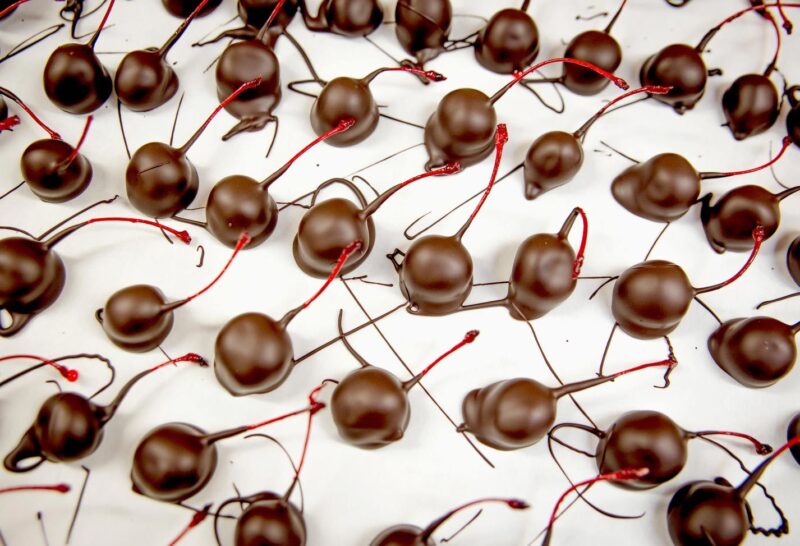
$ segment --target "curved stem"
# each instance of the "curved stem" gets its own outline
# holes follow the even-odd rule
[[[320,402],[314,402],[307,407],[284,414],[255,424],[242,426],[208,435],[204,438],[209,445],[221,440],[236,436],[245,432],[253,430],[299,415],[310,412],[315,413],[325,407],[325,404]]]
[[[598,119],[604,115],[609,108],[628,97],[641,93],[656,94],[666,94],[673,88],[670,86],[645,86],[628,91],[616,97],[607,103],[594,115],[581,126],[573,135],[576,139],[583,143],[586,134],[591,127]]]
[[[782,147],[776,156],[766,163],[750,169],[738,171],[724,172],[707,172],[699,173],[702,180],[710,179],[714,179],[730,177],[756,172],[770,167],[779,161],[786,151],[792,144],[791,138],[787,136],[782,140]]]
[[[362,368],[370,367],[371,365],[363,356],[354,349],[347,338],[343,330],[342,325],[343,311],[344,310],[340,309],[337,322],[337,326],[339,334],[339,339],[341,339],[345,347],[352,356],[358,361]]]
[[[656,367],[668,367],[669,372],[677,365],[677,361],[673,358],[669,358],[661,361],[644,364],[606,376],[603,376],[579,382],[569,383],[557,388],[551,390],[556,398],[557,398],[596,386],[604,383],[613,381],[622,376],[645,369]]]
[[[70,382],[75,382],[79,377],[79,373],[76,369],[72,369],[58,363],[54,360],[46,359],[35,355],[25,354],[18,355],[15,355],[0,357],[0,362],[17,359],[27,359],[38,360],[43,365],[47,365],[54,368],[66,379]]]
[[[759,304],[755,309],[760,309],[765,306],[782,301],[796,297],[800,296],[800,292],[796,292],[790,294],[773,299],[764,301]]]
[[[1,11],[0,12],[0,19],[1,19],[10,13],[14,10],[21,5],[25,3],[30,0],[19,0],[14,3],[10,5],[6,8]]]
[[[697,431],[690,434],[694,437],[704,437],[717,435],[735,437],[743,439],[753,444],[758,455],[766,455],[772,452],[773,448],[769,444],[764,444],[755,438],[749,435],[743,433],[727,431]]]
[[[421,544],[427,544],[433,533],[445,522],[454,515],[464,510],[479,504],[490,503],[501,503],[506,505],[510,508],[517,510],[529,508],[529,504],[525,501],[517,499],[493,498],[483,498],[466,503],[448,512],[439,518],[430,523],[426,528],[419,533],[417,541]]]
[[[362,79],[362,82],[368,85],[370,83],[379,75],[386,72],[405,72],[412,73],[425,78],[429,81],[438,82],[445,81],[447,78],[443,75],[437,72],[430,70],[423,70],[416,68],[405,66],[399,67],[386,67],[377,69],[366,76]]]
[[[33,112],[18,96],[6,88],[0,86],[0,94],[8,98],[14,102],[19,106],[44,130],[49,134],[50,138],[57,140],[61,140],[61,136],[50,128],[37,116]]]
[[[775,451],[772,455],[757,466],[753,471],[736,489],[739,497],[743,499],[761,477],[766,469],[771,463],[775,459],[787,450],[799,444],[800,444],[800,436],[796,436]]]
[[[774,3],[767,3],[760,5],[753,6],[735,13],[724,20],[716,26],[709,30],[703,37],[696,47],[695,50],[700,53],[705,50],[708,44],[723,26],[737,19],[743,15],[752,11],[762,11],[770,7],[800,7],[800,3],[792,2],[793,3],[778,2]]]
[[[718,290],[734,282],[747,271],[755,259],[759,251],[765,235],[764,228],[759,223],[753,231],[753,237],[755,244],[747,261],[741,269],[734,275],[730,278],[717,284],[701,288],[695,289],[695,294],[697,295]]]
[[[48,240],[43,243],[46,248],[51,248],[76,231],[88,225],[104,222],[124,222],[149,225],[168,232],[175,236],[183,242],[188,244],[192,241],[191,237],[187,231],[178,231],[165,225],[153,221],[142,219],[123,217],[103,217],[91,219],[76,225],[66,228],[50,237]]]
[[[469,330],[461,341],[440,356],[430,364],[421,372],[409,380],[403,383],[403,388],[408,391],[414,386],[438,364],[448,356],[466,345],[471,344],[479,335],[479,330]]]
[[[582,208],[576,207],[573,211],[573,216],[575,213],[579,214],[582,220],[582,227],[583,225],[581,242],[573,265],[572,279],[576,279],[580,276],[580,271],[584,262],[584,254],[587,243],[588,235],[588,219]],[[567,235],[564,232],[566,222],[559,234],[560,235],[564,233],[563,237]]]
[[[79,151],[83,144],[88,133],[90,127],[94,118],[92,115],[87,117],[85,125],[82,133],[80,138],[78,142],[70,154],[62,163],[59,168],[61,170],[67,169],[71,163],[78,157]]]
[[[411,178],[390,188],[380,195],[366,207],[362,209],[360,216],[365,219],[374,214],[382,204],[398,191],[408,185],[419,180],[435,176],[448,175],[456,174],[461,171],[461,165],[457,161],[446,165],[441,168],[426,172]]]
[[[23,486],[19,486],[0,488],[0,494],[6,493],[26,491],[52,491],[60,493],[66,493],[72,489],[68,484],[63,483],[55,485],[43,485]]]
[[[190,24],[198,14],[205,6],[209,0],[202,0],[193,11],[167,40],[158,51],[158,55],[163,58],[164,58],[169,51],[182,36],[188,28]]]

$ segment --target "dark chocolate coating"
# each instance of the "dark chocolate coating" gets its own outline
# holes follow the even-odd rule
[[[633,266],[625,271],[617,280],[614,286],[612,301],[612,313],[620,328],[633,337],[641,339],[653,339],[665,336],[674,330],[685,315],[696,292],[682,268],[671,262],[660,260],[650,260]]]
[[[791,109],[787,115],[786,122],[787,131],[788,135],[797,146],[800,146],[800,101],[798,98],[798,93],[800,90],[800,86],[794,86],[787,91],[787,93]]]
[[[134,285],[115,292],[104,305],[102,327],[111,341],[125,350],[136,352],[146,352],[158,347],[170,333],[174,322],[173,312],[165,308],[167,304],[164,294],[157,288],[149,285]]]
[[[247,508],[237,520],[235,532],[235,546],[305,546],[307,533],[304,519],[302,513],[291,503],[273,494],[264,494]]]
[[[561,131],[552,131],[542,135],[533,142],[528,151],[525,159],[523,169],[525,185],[525,197],[530,200],[534,199],[543,193],[563,185],[572,180],[582,166],[584,155],[582,147],[577,138],[572,134]]]
[[[235,175],[223,178],[212,189],[208,197],[206,208],[206,218],[208,230],[221,242],[231,248],[235,248],[242,233],[246,231],[251,239],[245,248],[252,248],[259,245],[271,235],[277,223],[278,215],[277,205],[266,189],[253,179],[245,176]]]
[[[722,104],[723,110],[728,126],[736,140],[742,140],[751,136],[760,134],[771,128],[778,119],[780,99],[774,85],[767,76],[759,74],[747,74],[736,79],[723,95]]]
[[[622,51],[617,41],[608,33],[595,30],[589,30],[575,36],[567,46],[564,57],[578,59],[595,65],[611,73],[615,72],[622,62]],[[562,82],[569,90],[580,95],[595,95],[607,87],[610,81],[596,72],[574,64],[566,63],[563,66]]]
[[[245,313],[232,318],[220,331],[216,339],[214,368],[217,379],[226,390],[235,396],[240,396],[270,392],[280,386],[288,377],[293,367],[294,354],[291,340],[283,324],[263,314],[257,313]]]
[[[745,540],[750,526],[743,501],[729,484],[706,481],[695,481],[684,486],[673,495],[668,508],[667,521],[670,537],[675,546],[737,546]]]
[[[258,86],[246,90],[225,106],[225,110],[238,119],[243,120],[224,138],[227,138],[240,131],[259,131],[269,122],[273,120],[272,112],[277,107],[282,95],[280,81],[280,67],[279,62],[271,46],[256,39],[233,43],[225,49],[217,64],[216,71],[217,96],[221,101],[228,97],[243,84],[259,77],[263,80]]]
[[[363,80],[346,77],[337,77],[326,84],[312,106],[310,116],[312,126],[316,134],[320,136],[336,128],[343,121],[351,117],[356,123],[346,131],[334,135],[326,139],[327,143],[336,146],[350,146],[361,142],[371,135],[377,126],[379,119],[379,114],[377,105],[367,83]]]
[[[58,297],[62,291],[66,280],[66,273],[64,264],[60,257],[41,242],[21,237],[0,238],[0,309],[10,312],[14,321],[11,325],[0,329],[0,336],[12,335],[18,331],[31,316],[49,307]]]
[[[522,312],[526,320],[533,320],[543,316],[567,299],[575,289],[577,281],[573,276],[573,266],[576,256],[564,233],[548,234],[541,233],[527,238],[518,248],[512,270],[507,298],[511,305],[509,310],[512,317],[521,320],[517,309]]]
[[[67,44],[59,47],[51,54],[45,66],[43,79],[45,92],[53,104],[65,111],[74,114],[88,114],[100,108],[110,96],[112,91],[112,81],[108,72],[90,46],[81,44]]]
[[[643,86],[657,85],[662,86],[671,86],[672,90],[665,94],[652,95],[654,99],[672,106],[679,115],[693,108],[702,97],[704,93],[707,81],[707,70],[700,54],[693,47],[683,44],[674,44],[666,47],[651,57],[643,64],[640,74],[640,80]]]
[[[169,13],[177,17],[184,18],[188,17],[197,7],[200,4],[201,0],[162,0],[163,5]],[[219,6],[222,0],[209,0],[205,7],[199,12],[198,16],[203,16],[211,12]]]
[[[172,98],[177,92],[179,85],[178,77],[156,47],[147,49],[132,51],[124,56],[117,69],[114,81],[114,87],[120,102],[132,110],[139,112],[152,110],[164,104]]]
[[[789,373],[793,367],[797,358],[797,347],[795,341],[795,334],[792,327],[770,317],[753,317],[730,320],[719,326],[707,341],[710,354],[719,367],[741,384],[753,388],[767,387],[777,382]]]
[[[632,468],[647,468],[650,472],[645,476],[635,480],[612,481],[614,484],[624,488],[641,490],[653,488],[674,478],[683,468],[687,460],[686,433],[666,415],[653,411],[635,411],[624,414],[616,420],[609,430],[602,435],[596,451],[596,461],[599,473],[604,474]]]
[[[753,231],[759,223],[764,229],[764,241],[768,240],[777,230],[781,219],[779,198],[759,185],[745,185],[733,189],[726,193],[711,207],[710,202],[712,193],[703,198],[701,213],[701,219],[708,242],[716,252],[722,253],[728,250],[740,252],[750,251],[754,246]]]
[[[332,198],[318,203],[306,212],[300,222],[293,244],[293,252],[296,263],[306,274],[320,278],[327,278],[333,265],[336,264],[343,250],[354,241],[363,241],[362,246],[351,255],[339,271],[343,275],[354,270],[368,257],[374,245],[375,237],[374,223],[371,217],[365,217],[360,206],[350,200],[342,198]]]
[[[479,441],[488,446],[500,450],[513,450],[528,447],[540,441],[552,426],[556,417],[557,397],[553,390],[534,380],[526,378],[517,378],[497,382],[468,393],[462,402],[462,411],[466,427]]]
[[[420,535],[424,530],[416,526],[408,524],[401,524],[388,528],[375,537],[368,546],[435,546],[436,544],[432,537],[423,542],[421,541]]]
[[[384,15],[380,3],[376,0],[323,0],[316,16],[312,16],[305,4],[304,0],[302,4],[305,24],[311,31],[326,31],[345,36],[357,37],[369,35],[378,28],[383,21]]]
[[[800,435],[800,414],[796,414],[793,418],[789,424],[787,431],[787,440],[790,440],[796,436]],[[793,446],[790,451],[795,460],[800,464],[800,446]]]
[[[153,499],[168,502],[180,502],[190,497],[204,487],[211,477],[216,467],[218,456],[216,446],[208,441],[206,433],[197,427],[184,423],[168,423],[151,430],[140,442],[134,454],[131,476],[134,491]]]
[[[428,120],[425,129],[425,145],[430,159],[425,166],[426,170],[432,170],[457,161],[464,168],[482,161],[494,151],[494,138],[497,122],[496,111],[485,94],[475,89],[465,88],[452,91],[444,97]]]
[[[408,301],[413,311],[423,315],[444,315],[457,311],[466,300],[471,291],[473,282],[473,264],[471,256],[465,246],[454,236],[429,235],[414,241],[404,256],[399,273],[401,291]]]
[[[792,278],[797,285],[800,286],[800,236],[799,236],[793,240],[787,251],[787,267]]]
[[[617,176],[612,183],[611,190],[616,201],[631,213],[646,219],[659,222],[670,222],[681,218],[699,198],[701,183],[700,175],[684,157],[673,153],[658,154],[645,162],[630,166]]]
[[[132,205],[147,216],[156,218],[169,217],[185,209],[194,199],[198,191],[199,181],[197,171],[186,155],[180,150],[159,142],[151,142],[139,148],[129,162],[125,173],[127,196]]]
[[[75,148],[63,141],[54,139],[43,139],[36,141],[29,145],[23,153],[20,161],[22,174],[32,192],[43,201],[57,203],[68,201],[79,195],[87,188],[91,181],[93,172],[90,162],[80,152],[70,164],[65,162]]]
[[[238,0],[237,4],[237,8],[240,18],[249,26],[259,29],[265,24],[278,2],[278,0]],[[298,8],[298,0],[287,0],[276,17],[271,24],[270,31],[275,27],[285,28],[289,25],[297,12]]]
[[[30,466],[20,466],[21,462],[34,457],[55,462],[66,462],[82,459],[95,451],[103,438],[103,426],[106,420],[105,408],[98,406],[79,394],[66,392],[52,395],[41,407],[32,426],[26,433],[17,447],[9,453],[4,462],[5,468],[12,472],[23,472],[36,467],[40,462],[34,463]]]
[[[403,385],[397,377],[386,371],[372,366],[368,366],[351,372],[342,379],[333,392],[331,399],[330,410],[340,435],[346,441],[356,446],[367,449],[374,449],[386,446],[401,439],[408,425],[410,417],[410,406],[407,393]]]
[[[405,51],[415,56],[420,66],[439,55],[444,49],[444,45],[448,38],[452,22],[452,6],[450,0],[401,0],[396,3],[395,14],[395,31],[399,42]]]
[[[539,51],[539,35],[537,27],[532,18],[525,12],[519,9],[508,8],[496,12],[478,35],[474,48],[476,60],[485,68],[493,72],[503,74],[511,74],[528,66],[534,61]]]

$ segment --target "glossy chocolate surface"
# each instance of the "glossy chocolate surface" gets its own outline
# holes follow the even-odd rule
[[[396,3],[395,14],[395,32],[398,40],[405,51],[417,58],[417,65],[421,66],[436,57],[443,51],[450,32],[453,14],[450,0],[401,0]]]
[[[316,134],[320,136],[336,128],[342,121],[352,118],[357,122],[348,130],[334,135],[326,139],[327,143],[336,146],[349,146],[362,142],[374,132],[379,120],[379,114],[377,105],[366,81],[347,77],[338,77],[326,83],[312,107],[310,117],[312,126]]]
[[[235,532],[235,545],[240,546],[305,546],[307,538],[306,525],[301,511],[291,503],[274,495],[269,495],[274,498],[262,498],[250,504],[237,521]]]
[[[522,10],[509,8],[496,12],[479,34],[474,48],[476,60],[485,68],[493,72],[503,74],[511,74],[528,66],[534,61],[539,51],[539,34],[536,25],[531,17]]]
[[[673,107],[677,113],[681,114],[693,108],[703,96],[708,77],[706,67],[699,53],[693,47],[683,44],[674,44],[666,47],[651,57],[643,64],[640,74],[640,80],[643,86],[653,85],[674,87],[667,94],[659,95],[652,95],[654,99],[669,105]]]
[[[705,481],[696,481],[688,484],[678,490],[672,498],[668,507],[667,520],[670,537],[676,546],[712,545],[721,546],[734,546],[740,544],[745,540],[749,527],[749,522],[743,502],[739,497],[735,489],[728,484]]]
[[[780,99],[774,85],[768,77],[758,74],[749,74],[738,77],[725,92],[722,101],[723,111],[729,127],[735,139],[740,140],[763,133],[774,125],[778,118]]]
[[[702,198],[701,219],[708,242],[716,252],[721,253],[727,250],[742,252],[750,251],[754,247],[753,231],[759,223],[764,229],[763,240],[767,240],[777,231],[781,218],[779,197],[760,186],[752,185],[744,185],[731,190],[718,199],[714,205],[710,204],[712,193]]]
[[[169,13],[177,17],[184,18],[189,16],[197,7],[200,4],[201,0],[162,0],[163,5]],[[210,13],[219,6],[222,0],[210,0],[198,15],[202,16]]]
[[[274,10],[279,0],[238,0],[237,4],[237,8],[240,18],[249,26],[259,29],[264,25]],[[270,26],[270,33],[274,27],[284,28],[290,24],[298,10],[298,0],[286,0],[280,12],[273,21]]]
[[[167,303],[164,295],[158,288],[148,285],[134,285],[115,292],[104,305],[102,316],[102,327],[111,341],[125,350],[137,352],[146,352],[156,348],[164,341],[172,329],[174,321],[173,313],[165,307]]]
[[[540,136],[532,143],[525,158],[524,165],[525,197],[530,200],[534,199],[542,194],[565,184],[574,178],[583,163],[584,155],[581,144],[573,134],[561,131],[551,131]]]
[[[277,205],[267,190],[252,178],[239,175],[224,177],[214,186],[209,194],[206,206],[206,218],[208,230],[221,242],[231,248],[235,248],[242,232],[246,231],[251,238],[246,248],[252,248],[259,245],[271,235],[277,223],[278,215]]]
[[[450,92],[441,100],[436,110],[428,119],[425,129],[425,146],[430,159],[425,166],[427,171],[458,161],[464,167],[478,163],[490,155],[494,149],[494,138],[497,122],[497,116],[494,108],[485,94],[475,89],[464,88]]]
[[[354,37],[365,36],[375,31],[382,24],[384,15],[380,3],[376,0],[323,0],[319,7],[317,15],[313,16],[303,2],[303,12],[305,25],[312,31],[325,31],[346,36]]]
[[[145,50],[139,50],[128,53],[122,60],[116,71],[114,82],[114,87],[120,101],[131,110],[140,112],[152,110],[162,105],[171,99],[177,92],[179,85],[178,77],[157,48],[150,48]]]
[[[151,142],[143,146],[136,151],[128,164],[125,174],[127,195],[128,199],[133,206],[148,217],[159,218],[172,216],[189,206],[197,194],[199,183],[197,171],[184,153],[180,150],[159,142]]]
[[[92,167],[86,157],[81,154],[67,164],[68,159],[75,148],[63,141],[54,139],[43,139],[36,141],[29,145],[23,153],[20,161],[22,174],[30,189],[43,201],[57,203],[68,201],[80,195],[88,186],[92,179],[93,172]]]
[[[67,44],[59,47],[51,54],[44,68],[44,89],[49,99],[58,107],[71,114],[88,114],[100,108],[108,99],[112,91],[112,81],[108,72],[90,46],[81,44]]]
[[[573,58],[593,64],[611,73],[615,72],[622,62],[622,51],[617,41],[608,33],[595,30],[590,30],[581,33],[574,37],[567,46],[564,57]],[[565,63],[563,67],[562,83],[571,91],[580,95],[595,95],[607,87],[610,81],[599,74],[593,71],[577,65]]]

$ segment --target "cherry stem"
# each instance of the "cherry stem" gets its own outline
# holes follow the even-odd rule
[[[604,28],[604,33],[609,34],[617,21],[623,10],[628,0],[623,0],[620,5],[617,11],[609,22],[605,29]]]
[[[0,488],[0,494],[7,493],[25,491],[52,491],[64,494],[70,491],[72,489],[68,484],[63,483],[55,485],[45,485],[23,486],[19,486],[3,488]]]
[[[734,282],[746,272],[754,261],[759,251],[765,236],[765,229],[759,224],[753,229],[752,236],[755,244],[747,261],[741,269],[737,273],[727,280],[717,284],[701,288],[695,290],[695,294],[698,295],[718,290]]]
[[[437,72],[430,70],[424,70],[405,66],[403,67],[386,67],[378,69],[369,74],[361,80],[366,84],[369,84],[379,75],[386,72],[405,72],[412,73],[425,78],[429,81],[436,82],[445,81],[447,78],[443,75]]]
[[[21,5],[25,3],[30,0],[19,0],[1,11],[0,12],[0,19],[4,17]]]
[[[93,49],[98,39],[100,34],[104,27],[108,19],[115,2],[115,0],[110,0],[109,5],[102,19],[98,28],[93,35],[88,44],[91,49]]]
[[[781,32],[777,22],[773,16],[769,13],[767,13],[767,19],[769,20],[775,31],[776,37],[776,48],[772,59],[770,63],[765,70],[763,75],[768,78],[776,68],[782,44]]]
[[[149,225],[168,232],[175,236],[183,242],[188,244],[192,241],[191,237],[187,231],[178,231],[163,224],[153,221],[142,219],[126,217],[102,217],[88,220],[79,224],[66,228],[52,236],[44,244],[49,248],[55,245],[68,236],[80,229],[91,224],[106,222],[123,222]]]
[[[75,147],[64,163],[64,167],[69,165],[78,157],[80,148],[81,148],[85,140],[94,117],[91,115],[87,117],[85,125],[83,131],[79,140]]]
[[[20,124],[20,120],[19,116],[14,115],[6,118],[0,121],[0,131],[9,130],[16,126]]]
[[[48,365],[54,368],[66,379],[70,382],[74,382],[78,380],[79,376],[79,372],[75,369],[69,368],[52,360],[43,358],[35,355],[25,354],[18,355],[15,355],[0,357],[0,362],[17,359],[27,359],[38,360],[43,364]]]
[[[181,24],[162,46],[158,51],[158,56],[163,58],[170,50],[174,45],[182,36],[188,28],[191,23],[194,19],[210,0],[202,0],[193,11]]]
[[[273,21],[277,16],[282,8],[286,0],[279,0],[268,18],[257,34],[256,39],[263,42],[264,39],[269,28]]]
[[[280,168],[260,183],[263,189],[267,189],[290,168],[293,163],[312,148],[330,137],[348,130],[354,126],[356,122],[354,118],[348,118],[340,121],[336,127],[313,140],[296,154]]]
[[[756,172],[767,168],[775,164],[783,156],[785,152],[792,144],[791,138],[787,136],[782,140],[782,147],[778,154],[768,162],[764,164],[747,170],[726,172],[708,172],[700,173],[700,179],[714,179],[730,177]]]
[[[402,188],[410,184],[419,180],[435,176],[447,176],[461,172],[461,165],[457,162],[447,164],[441,168],[426,172],[422,174],[413,177],[401,183],[394,186],[379,196],[366,207],[361,212],[360,216],[365,219],[375,213],[384,202]]]
[[[439,518],[430,523],[427,527],[418,534],[418,541],[422,544],[426,544],[434,532],[446,521],[454,515],[464,510],[479,504],[492,503],[502,503],[515,510],[528,509],[529,505],[526,501],[518,499],[496,498],[482,498],[464,504],[448,512]]]
[[[761,477],[769,464],[783,453],[795,446],[800,444],[800,436],[795,436],[782,446],[775,451],[771,456],[758,465],[746,480],[737,488],[737,492],[740,498],[744,498]]]
[[[479,335],[479,330],[471,330],[467,332],[462,340],[440,356],[418,374],[408,381],[406,381],[403,385],[406,390],[410,389],[418,383],[438,364],[448,356],[465,346],[472,343]]]
[[[241,233],[234,249],[230,257],[222,269],[213,280],[202,289],[194,294],[180,301],[165,305],[168,310],[172,310],[190,302],[207,292],[211,288],[220,280],[229,268],[232,263],[241,250],[252,240],[246,231]]]
[[[318,402],[315,398],[319,393],[328,383],[324,382],[312,390],[308,397],[309,404],[316,407],[316,409],[312,409],[309,413],[305,437],[302,450],[301,457],[295,471],[295,475],[291,485],[285,494],[284,499],[288,500],[295,486],[299,481],[300,474],[304,465],[310,441],[313,419],[314,415],[326,406],[322,403]]]
[[[169,546],[174,546],[180,542],[192,529],[202,523],[207,517],[212,506],[212,504],[206,504],[201,511],[196,511],[189,523],[174,540],[169,543]],[[202,6],[207,0],[204,0]]]
[[[660,361],[644,364],[612,374],[610,377],[616,378],[632,373],[645,369],[656,367],[668,367],[671,369],[678,365],[677,361],[673,358],[668,358]]]
[[[498,100],[510,89],[517,83],[530,74],[538,70],[547,65],[555,63],[566,63],[578,65],[593,71],[608,79],[621,89],[626,90],[630,87],[625,80],[614,75],[590,63],[572,58],[554,58],[543,61],[524,70],[516,72],[513,76],[514,79],[496,93],[490,98],[489,103],[493,105]]]
[[[608,481],[626,481],[639,479],[649,474],[649,469],[645,467],[637,469],[625,469],[615,472],[596,476],[596,477],[574,484],[560,496],[551,514],[548,526],[547,534],[544,541],[545,545],[549,544],[553,526],[558,514],[560,506],[569,494],[584,486],[592,485],[599,482]]]
[[[0,94],[7,97],[18,105],[41,127],[49,134],[51,139],[57,140],[61,140],[61,136],[56,132],[51,129],[37,116],[33,112],[18,96],[9,90],[3,87],[0,87]]]
[[[245,91],[260,86],[263,78],[259,77],[255,79],[244,83],[217,106],[211,114],[201,126],[179,150],[182,153],[186,153],[191,147],[218,113]]]
[[[783,11],[783,7],[800,7],[800,3],[794,2],[790,3],[778,2],[773,3],[767,3],[760,5],[753,6],[735,13],[724,20],[716,26],[709,30],[703,37],[694,50],[700,53],[704,51],[713,37],[717,34],[722,27],[735,20],[743,15],[752,11],[762,11],[770,7],[778,7],[784,20],[784,29],[788,21]]]
[[[254,424],[243,427],[246,431],[248,431],[256,429],[299,415],[306,413],[315,413],[327,406],[323,402],[313,401],[310,405],[302,409],[298,410]]]
[[[665,387],[669,385],[668,378],[678,363],[671,355],[669,358],[664,360],[641,365],[610,375],[603,375],[590,379],[561,385],[560,387],[552,389],[553,395],[558,398],[597,386],[605,383],[612,382],[621,376],[645,369],[656,367],[667,367],[668,369],[665,375]]]
[[[588,235],[588,220],[587,216],[582,208],[576,206],[576,210],[582,219],[582,226],[583,226],[581,243],[573,265],[572,279],[577,279],[579,275],[584,262],[584,254],[587,243]]]
[[[584,123],[578,130],[573,133],[574,137],[583,143],[586,134],[593,124],[604,115],[609,108],[621,101],[629,97],[640,93],[657,94],[661,95],[669,93],[673,88],[670,86],[645,86],[628,91],[616,97],[607,103],[595,114]]]
[[[772,453],[773,449],[770,445],[761,443],[759,440],[749,435],[743,433],[727,431],[700,431],[693,434],[700,437],[721,435],[735,437],[743,439],[753,444],[758,455],[766,455]]]
[[[506,124],[498,124],[495,136],[495,161],[489,183],[476,207],[465,223],[455,235],[456,239],[460,240],[470,226],[476,216],[481,209],[493,187],[496,179],[502,158],[505,145],[508,140],[508,133]]]

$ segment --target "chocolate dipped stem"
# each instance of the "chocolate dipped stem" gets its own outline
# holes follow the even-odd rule
[[[316,413],[325,407],[324,403],[315,401],[306,407],[263,421],[254,424],[241,426],[205,436],[204,439],[206,445],[211,445],[219,441],[239,435],[243,433],[276,423],[295,416],[307,413]]]
[[[421,372],[411,379],[403,383],[403,388],[408,391],[421,381],[424,376],[431,371],[434,367],[451,354],[457,351],[464,346],[472,343],[479,335],[479,330],[470,330],[465,335],[462,341],[461,341],[439,357],[430,364]]]
[[[39,126],[49,134],[50,138],[57,140],[61,140],[61,136],[59,134],[48,127],[17,95],[6,88],[0,86],[0,94],[8,98],[14,102],[24,110]]]
[[[426,172],[422,174],[413,177],[388,189],[374,200],[366,207],[361,210],[360,217],[365,220],[377,211],[380,206],[399,190],[408,185],[419,180],[435,176],[450,175],[460,172],[461,168],[460,163],[455,162],[447,165],[441,168]]]
[[[161,47],[158,51],[158,55],[163,58],[177,42],[182,36],[188,28],[191,23],[208,2],[210,0],[202,0],[195,9],[181,24],[176,30]]]
[[[783,191],[777,194],[776,195],[777,199],[780,201],[794,194],[799,191],[800,191],[800,186],[796,186],[791,188],[790,188]]]
[[[426,544],[432,535],[440,526],[457,513],[474,506],[487,503],[502,503],[515,510],[528,509],[530,506],[526,501],[518,499],[492,498],[483,498],[466,503],[450,511],[433,521],[423,530],[419,534],[419,540],[420,544]]]
[[[175,546],[195,527],[201,524],[209,514],[212,504],[206,504],[203,509],[196,512],[195,513],[190,521],[185,528],[181,531],[179,535],[169,543],[169,546]],[[209,0],[204,0],[195,11],[197,11]]]
[[[776,156],[766,163],[756,167],[746,170],[726,172],[705,172],[699,173],[700,178],[704,180],[709,179],[714,179],[730,177],[756,172],[770,167],[779,161],[789,146],[791,146],[792,142],[791,138],[787,136],[782,140],[782,147]]]
[[[584,210],[579,207],[575,207],[565,221],[558,234],[559,237],[565,239],[567,238],[576,218],[580,216],[582,220],[582,233],[580,246],[573,264],[572,279],[577,279],[580,274],[580,271],[584,262],[584,254],[588,239],[588,219]]]
[[[757,225],[752,234],[755,244],[747,261],[741,269],[734,275],[730,278],[717,284],[695,289],[695,295],[698,295],[718,290],[734,282],[747,271],[755,259],[760,249],[762,243],[764,239],[765,233],[763,226]]]
[[[766,455],[772,453],[773,449],[770,445],[761,443],[759,440],[749,435],[743,433],[727,431],[700,431],[688,433],[689,438],[713,436],[718,436],[716,435],[741,438],[751,443],[755,448],[756,452],[760,455]]]
[[[104,222],[124,222],[149,225],[167,231],[179,239],[186,244],[191,243],[191,237],[187,231],[178,231],[165,225],[149,220],[124,217],[104,217],[91,219],[81,223],[64,229],[53,235],[42,244],[48,249],[52,248],[64,239],[76,231],[88,225]]]
[[[266,36],[269,30],[270,25],[280,12],[286,0],[279,0],[268,18],[262,26],[256,36],[256,40],[264,42]]]
[[[583,144],[586,134],[593,124],[605,114],[609,108],[628,97],[641,93],[656,94],[666,94],[673,88],[669,86],[661,86],[654,85],[650,86],[645,86],[628,91],[616,97],[607,103],[594,115],[590,118],[577,130],[572,135]]]
[[[93,50],[98,39],[109,17],[115,2],[115,0],[110,0],[109,4],[99,25],[97,29],[89,41],[87,45]]]
[[[645,369],[656,367],[668,367],[670,372],[678,363],[673,358],[669,358],[664,360],[641,365],[607,376],[603,376],[587,380],[566,384],[552,390],[553,395],[558,398],[605,383],[613,381],[622,376]]]
[[[770,7],[800,7],[800,3],[793,2],[789,3],[783,2],[777,2],[775,3],[767,3],[750,7],[733,14],[711,29],[702,37],[695,49],[698,53],[702,53],[707,47],[709,43],[715,36],[723,26],[737,19],[743,15],[752,11],[762,11]]]
[[[94,118],[92,115],[87,117],[83,131],[78,142],[68,157],[59,165],[58,170],[60,172],[66,171],[72,163],[78,157],[80,148],[82,147]]]
[[[314,416],[318,410],[313,410],[309,412],[308,419],[301,456],[298,464],[295,469],[295,475],[289,487],[283,496],[283,498],[287,503],[295,487],[299,482],[300,474],[304,466],[310,442],[313,420]],[[324,380],[323,383],[313,389],[307,398],[311,405],[320,404],[315,398],[328,383]],[[294,466],[290,456],[290,463]],[[325,404],[321,404],[320,410]],[[286,454],[288,458],[288,452]]]
[[[737,493],[740,498],[744,499],[751,489],[759,480],[768,466],[778,457],[784,452],[799,444],[800,444],[800,436],[796,436],[776,450],[772,455],[757,466],[750,475],[736,489]]]
[[[69,368],[52,360],[29,354],[22,354],[18,355],[13,355],[2,357],[0,357],[0,362],[18,359],[27,359],[38,360],[41,364],[50,366],[54,368],[66,379],[70,382],[75,382],[79,377],[79,373],[77,370]]]
[[[603,32],[607,34],[611,33],[613,27],[619,18],[628,0],[622,0],[621,4],[608,24],[605,28]]]
[[[51,491],[61,493],[66,493],[72,489],[68,484],[62,483],[61,484],[51,485],[16,486],[4,488],[0,488],[0,494],[17,492],[28,491]],[[2,13],[0,13],[0,17],[2,17]]]
[[[365,84],[369,84],[379,75],[386,72],[408,72],[425,78],[429,81],[438,82],[445,81],[447,78],[443,75],[437,72],[430,70],[423,70],[411,67],[404,66],[400,67],[386,67],[377,69],[366,76],[361,81]]]

